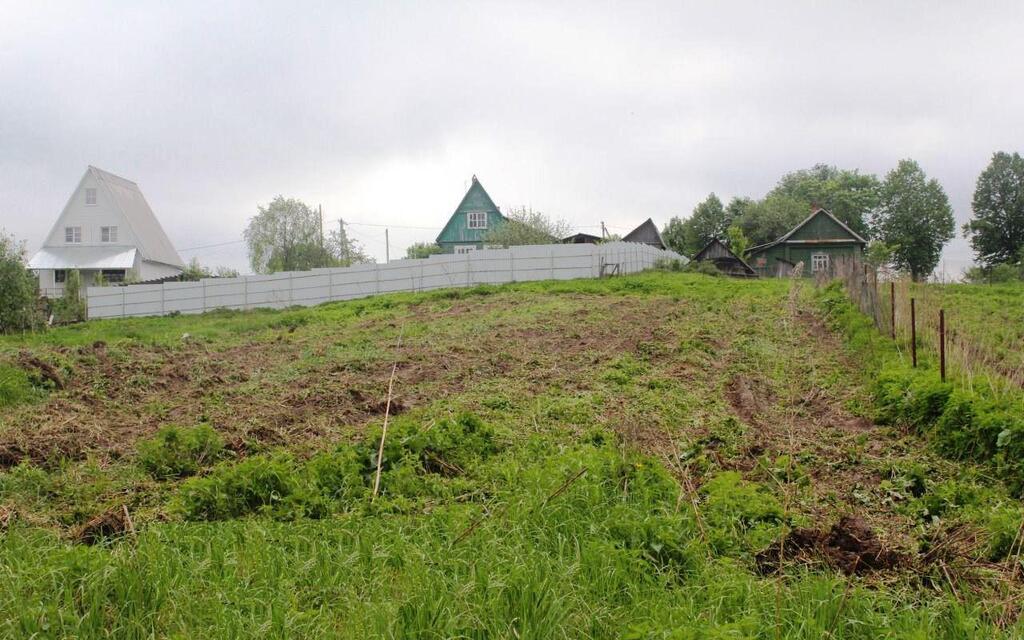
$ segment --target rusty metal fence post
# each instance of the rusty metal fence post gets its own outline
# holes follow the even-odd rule
[[[946,352],[945,348],[946,344],[945,318],[944,313],[944,309],[939,309],[939,340],[940,362],[940,377],[943,384],[946,380]]]
[[[911,343],[912,365],[915,369],[917,366],[917,354],[916,331],[916,311],[915,298],[911,297],[910,302],[910,312],[911,334]]]

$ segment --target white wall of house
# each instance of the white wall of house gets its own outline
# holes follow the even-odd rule
[[[128,225],[107,192],[92,174],[87,174],[68,203],[61,223],[55,227],[45,241],[43,246],[117,246],[132,247],[137,245],[137,241]],[[81,243],[66,243],[66,227],[81,227]],[[102,242],[102,227],[117,227],[117,239],[113,242]],[[96,204],[86,204],[86,194],[88,189],[95,189]]]

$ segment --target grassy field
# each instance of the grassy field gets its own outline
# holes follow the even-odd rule
[[[1023,511],[985,460],[953,460],[925,433],[897,424],[877,426],[877,362],[891,345],[836,332],[843,309],[809,290],[780,280],[740,281],[677,273],[649,273],[609,280],[540,283],[389,296],[311,308],[87,323],[42,334],[0,338],[0,633],[7,637],[680,638],[966,638],[1021,637],[1020,529]],[[372,493],[391,371],[396,375],[379,495]]]

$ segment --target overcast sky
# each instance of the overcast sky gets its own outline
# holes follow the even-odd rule
[[[184,259],[247,268],[243,243],[195,250],[191,247],[237,241],[257,206],[280,194],[323,206],[327,220],[345,219],[370,253],[384,259],[383,228],[359,223],[391,224],[392,257],[416,240],[434,240],[475,173],[501,207],[529,205],[592,232],[603,220],[620,233],[651,216],[661,227],[673,214],[686,216],[707,193],[761,197],[784,172],[826,163],[882,175],[903,158],[913,158],[946,188],[960,224],[968,218],[975,179],[995,150],[1024,151],[1024,3],[860,2],[639,3],[339,2],[52,3],[0,0],[0,225],[36,250],[89,163],[136,181]],[[960,237],[943,254],[948,271],[959,274],[972,255]]]

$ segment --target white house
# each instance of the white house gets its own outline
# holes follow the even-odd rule
[[[84,285],[95,283],[100,275],[106,282],[121,282],[128,278],[144,281],[178,275],[185,266],[135,183],[90,165],[39,251],[29,260],[29,267],[38,274],[42,294],[54,297],[61,296],[68,271],[79,270]]]

